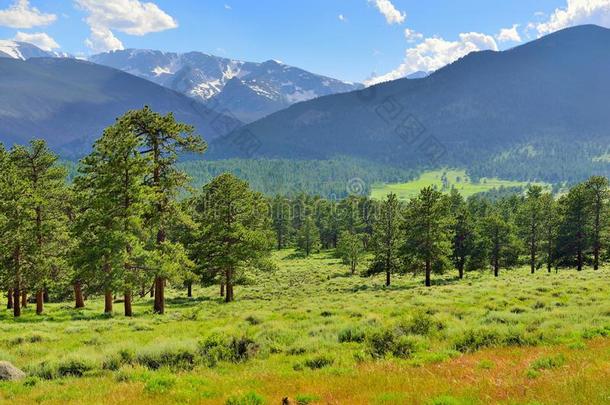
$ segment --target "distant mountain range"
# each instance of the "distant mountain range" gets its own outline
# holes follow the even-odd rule
[[[211,108],[221,111],[228,110],[243,122],[251,122],[300,102],[327,95],[347,92],[363,88],[361,84],[348,83],[316,74],[272,60],[261,63],[247,62],[219,57],[199,52],[176,53],[147,50],[127,49],[94,55],[89,60],[95,63],[112,67],[146,79],[187,95],[205,103]]]
[[[11,57],[0,58],[0,141],[9,146],[15,143],[25,143],[34,138],[45,138],[56,151],[65,156],[81,156],[89,150],[93,141],[101,135],[104,128],[113,123],[115,119],[130,109],[138,109],[146,105],[160,112],[173,112],[178,120],[194,125],[199,133],[208,141],[221,136],[243,124],[239,121],[210,109],[198,101],[156,84],[121,71],[89,62],[65,58],[32,58],[25,61]],[[21,46],[17,49],[22,56],[28,55],[29,47]]]
[[[211,144],[207,159],[241,158],[324,159],[346,156],[411,169],[445,166],[468,168],[471,175],[551,181],[577,180],[593,173],[610,174],[610,30],[592,25],[566,29],[509,50],[475,52],[435,72],[417,72],[406,78],[366,88],[313,74],[273,61],[252,64],[194,52],[182,54],[129,50],[93,56],[93,63],[45,52],[30,44],[0,40],[0,141],[8,145],[43,136],[63,156],[81,156],[109,123],[126,111],[148,105],[162,112],[173,111],[178,119],[193,125]],[[271,114],[246,126],[236,116],[248,121]]]
[[[610,139],[610,30],[596,26],[581,26],[560,31],[524,45],[502,52],[485,51],[473,53],[419,80],[402,79],[345,94],[333,95],[298,104],[242,128],[214,142],[210,157],[215,158],[238,157],[256,157],[326,159],[339,155],[346,155],[410,167],[420,167],[446,165],[464,167],[484,165],[491,170],[506,163],[506,170],[516,170],[523,161],[528,162],[521,172],[523,177],[533,174],[531,165],[539,164],[536,170],[544,172],[542,165],[557,164],[557,176],[567,176],[582,157],[578,152],[586,149],[589,163],[594,159],[591,154],[599,153],[605,157]],[[249,149],[241,147],[236,141],[245,135],[256,140]],[[520,154],[521,158],[516,161],[508,155],[509,151]],[[544,158],[554,153],[554,160]],[[605,159],[599,158],[595,162],[604,163]],[[606,162],[602,170],[609,170]]]

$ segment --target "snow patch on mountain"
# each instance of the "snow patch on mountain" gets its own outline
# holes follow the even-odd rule
[[[299,87],[297,87],[295,92],[290,94],[286,95],[286,99],[291,103],[296,103],[310,100],[315,98],[319,96],[318,95],[315,91],[311,90],[304,90]]]
[[[158,66],[151,72],[153,72],[155,76],[160,76],[164,74],[173,74],[173,72],[168,67],[164,67]]]
[[[63,52],[45,51],[32,44],[24,42],[11,40],[0,40],[0,57],[24,60],[36,57],[47,57],[68,58],[73,56]]]
[[[0,40],[0,52],[8,57],[16,59],[20,59],[25,60],[25,57],[21,53],[19,49],[19,45],[17,42],[9,40]]]

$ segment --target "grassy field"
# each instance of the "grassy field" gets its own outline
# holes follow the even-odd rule
[[[494,178],[482,179],[477,183],[472,182],[468,177],[465,171],[461,170],[438,170],[423,173],[418,179],[406,183],[394,184],[381,184],[372,186],[371,197],[377,199],[384,199],[388,194],[393,193],[403,200],[407,200],[417,195],[422,188],[429,186],[436,186],[438,190],[448,191],[452,188],[456,189],[466,198],[475,194],[503,187],[525,187],[530,183],[515,181],[503,180]],[[443,182],[443,174],[445,175],[447,181]]]
[[[382,278],[349,277],[348,269],[326,252],[304,259],[289,251],[274,253],[280,269],[273,273],[258,275],[256,285],[236,287],[236,303],[222,304],[216,288],[195,289],[195,298],[186,299],[183,291],[173,291],[166,316],[151,315],[149,298],[136,302],[134,319],[121,317],[122,304],[117,304],[114,318],[102,317],[102,300],[89,300],[85,310],[73,310],[70,303],[48,305],[45,316],[36,317],[30,305],[24,317],[16,322],[5,309],[0,314],[0,360],[7,360],[29,373],[25,381],[0,384],[0,403],[107,404],[187,403],[218,404],[279,404],[286,396],[295,404],[321,403],[340,404],[607,404],[610,400],[610,270],[529,274],[527,269],[505,270],[497,280],[488,274],[470,273],[461,282],[451,274],[435,277],[435,285],[428,289],[422,286],[422,277],[396,276],[392,288],[384,288]]]

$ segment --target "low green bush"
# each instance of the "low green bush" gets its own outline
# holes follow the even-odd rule
[[[417,350],[418,344],[414,337],[406,335],[401,328],[386,328],[379,330],[375,330],[368,334],[366,338],[366,349],[370,356],[377,359],[383,358],[389,355],[400,358],[410,358]]]
[[[303,363],[304,366],[310,369],[314,370],[324,368],[329,366],[333,364],[334,363],[334,359],[325,355],[321,355],[308,359],[306,359]]]
[[[364,330],[358,327],[347,327],[339,332],[338,339],[339,343],[344,343],[355,342],[360,343],[365,340],[366,334]]]
[[[501,346],[503,342],[502,336],[497,331],[486,329],[474,329],[466,331],[455,339],[453,345],[454,349],[463,353],[470,353],[485,348],[497,346]]]
[[[96,365],[92,360],[84,358],[67,358],[62,360],[52,361],[45,361],[35,366],[28,369],[29,374],[43,379],[50,380],[63,377],[82,377],[88,372],[96,369]]]
[[[135,351],[128,349],[122,349],[118,351],[107,356],[102,362],[102,368],[106,370],[116,371],[117,370],[124,365],[131,364],[135,361]]]
[[[552,356],[542,357],[534,361],[530,366],[530,368],[536,371],[548,370],[558,368],[565,364],[566,360],[562,353],[558,355]]]
[[[393,356],[400,358],[406,359],[411,357],[417,350],[417,343],[413,337],[409,336],[399,336],[396,340],[392,349]]]
[[[399,323],[398,327],[406,334],[411,334],[425,336],[435,333],[444,329],[445,327],[444,323],[435,319],[434,317],[427,313],[422,311],[423,312],[416,312],[409,320]]]
[[[368,352],[372,357],[377,359],[385,357],[388,354],[392,352],[395,343],[396,337],[394,331],[391,329],[383,329],[379,330],[374,330],[366,335],[366,348]]]
[[[231,354],[231,361],[236,362],[243,362],[248,360],[256,355],[260,348],[256,342],[249,338],[244,336],[239,338],[234,338],[230,341],[229,346],[229,350]]]
[[[186,345],[160,345],[142,350],[136,353],[135,358],[135,362],[152,370],[156,370],[162,367],[166,367],[177,370],[187,370],[192,369],[196,361],[197,352],[193,347]]]
[[[77,377],[81,377],[87,372],[92,370],[96,367],[92,362],[85,359],[79,359],[73,358],[57,362],[57,372],[59,376],[64,377],[70,376]]]
[[[255,356],[259,352],[260,346],[255,341],[247,337],[227,339],[222,336],[217,334],[212,334],[198,344],[198,351],[204,362],[210,366],[215,366],[218,362],[223,361],[236,362],[234,363],[244,362]]]

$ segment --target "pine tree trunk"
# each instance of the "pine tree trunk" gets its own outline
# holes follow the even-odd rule
[[[108,290],[106,291],[105,292],[105,306],[104,313],[107,314],[111,314],[113,310],[113,298],[112,291]]]
[[[13,309],[13,289],[8,289],[7,296],[7,309]]]
[[[126,317],[130,317],[133,316],[132,307],[132,295],[131,291],[125,291],[124,296],[124,312]]]
[[[191,298],[192,296],[192,282],[188,282],[187,285],[187,297]]]
[[[233,278],[232,269],[228,269],[226,272],[226,281],[225,279],[226,285],[226,289],[225,302],[229,303],[233,301]]]
[[[600,244],[600,208],[598,207],[595,212],[595,219],[594,228],[595,232],[594,239],[594,247],[593,245],[594,253],[594,270],[599,270]]]
[[[41,315],[43,313],[44,309],[44,292],[40,289],[36,294],[36,313],[37,315]]]
[[[85,306],[82,288],[80,281],[76,281],[74,284],[73,289],[74,287],[75,307],[77,309],[84,308]]]
[[[389,269],[386,269],[386,287],[389,287],[391,283],[391,273]]]
[[[463,279],[464,275],[464,263],[462,262],[460,262],[458,266],[459,278],[459,279]]]
[[[425,285],[426,287],[430,287],[431,285],[431,263],[429,259],[427,259],[425,265],[425,273],[426,271],[425,278]]]
[[[155,279],[155,288],[154,313],[157,314],[164,314],[165,306],[165,299],[164,295],[165,283],[165,278],[158,276]],[[165,242],[166,237],[164,229],[159,229],[157,233],[157,244],[159,245]]]
[[[13,259],[15,267],[15,284],[13,290],[13,311],[14,317],[21,317],[20,295],[22,286],[21,285],[22,281],[21,280],[21,250],[20,246],[17,246],[13,254]]]
[[[23,292],[22,290],[21,301],[21,305],[23,308],[27,308],[28,299],[27,292],[25,289]]]
[[[494,265],[493,263],[494,269],[494,276],[497,277],[499,276],[499,260],[497,255],[495,256],[494,257]]]
[[[19,317],[21,316],[20,297],[19,286],[17,285],[13,290],[13,311],[14,317]]]
[[[45,303],[49,303],[50,301],[49,292],[48,294],[48,289],[45,287],[43,291],[43,302]]]
[[[582,251],[579,246],[577,253],[577,269],[578,271],[582,271],[583,265],[583,255]]]
[[[220,296],[223,297],[225,296],[225,286],[224,282],[221,282],[220,285]]]
[[[165,282],[164,278],[160,277],[155,277],[155,287],[154,314],[164,314],[165,304],[164,296]]]

